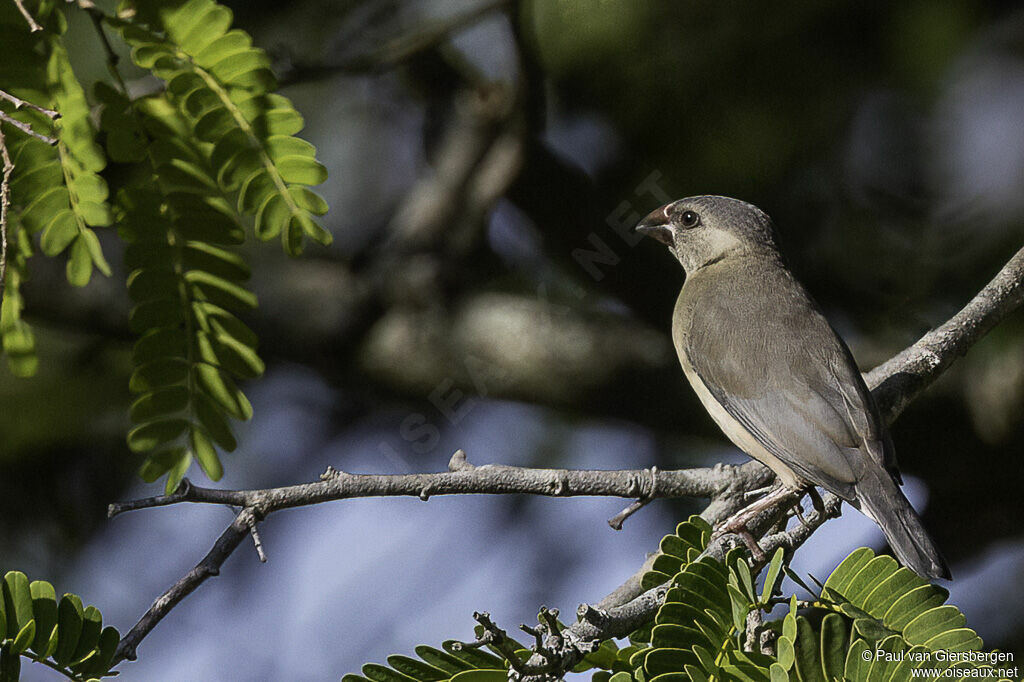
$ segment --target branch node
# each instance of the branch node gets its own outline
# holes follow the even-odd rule
[[[474,612],[473,617],[483,628],[484,632],[478,639],[471,643],[455,642],[452,646],[457,650],[478,648],[489,645],[494,646],[504,657],[509,663],[510,667],[518,673],[522,674],[524,670],[522,662],[516,653],[519,643],[509,638],[506,633],[493,622],[488,612]]]
[[[187,477],[183,477],[176,490],[169,495],[160,495],[119,503],[111,503],[108,507],[108,518],[112,518],[123,512],[145,508],[175,504],[188,499],[193,491],[193,485]]]
[[[463,449],[458,449],[451,457],[448,464],[448,470],[451,472],[465,471],[475,469],[476,467],[468,461],[466,454]]]
[[[257,528],[257,522],[254,515],[253,519],[249,524],[249,529],[260,563],[267,563],[267,557],[265,553],[262,541]]]
[[[321,475],[320,473],[319,479],[324,482],[336,479],[341,477],[342,473],[331,465],[328,465],[325,471]]]
[[[563,470],[556,473],[554,478],[551,482],[550,486],[553,496],[561,496],[567,494],[569,486],[568,477],[567,473]]]
[[[624,521],[651,502],[657,496],[658,470],[657,466],[652,466],[649,470],[651,477],[651,483],[650,490],[646,493],[641,493],[639,498],[613,517],[608,520],[609,526],[616,531],[621,530]],[[631,483],[630,491],[634,492],[643,487],[641,481],[634,479]]]
[[[548,631],[552,636],[559,637],[561,633],[561,627],[557,619],[560,611],[557,608],[553,609],[549,609],[545,606],[541,606],[539,614],[539,618],[546,624]]]
[[[600,627],[607,623],[609,616],[607,611],[595,607],[586,603],[582,603],[577,610],[577,615],[578,619],[590,623],[595,626]]]

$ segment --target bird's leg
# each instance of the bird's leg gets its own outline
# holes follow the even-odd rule
[[[736,532],[739,528],[743,528],[760,513],[774,506],[781,500],[791,497],[798,497],[800,492],[781,484],[766,495],[740,510],[720,524],[715,532],[719,535],[728,532]]]
[[[717,526],[712,537],[715,538],[727,533],[735,533],[742,538],[754,557],[759,560],[764,559],[764,554],[748,527],[748,524],[764,511],[775,506],[781,501],[794,499],[798,501],[803,491],[790,488],[785,485],[780,485],[762,498],[742,509]]]
[[[808,525],[803,515],[802,503],[801,500],[797,500],[793,506],[793,511],[802,525],[806,526]]]
[[[812,504],[815,510],[820,513],[824,513],[825,509],[824,502],[814,486],[809,486],[806,491],[812,502]]]

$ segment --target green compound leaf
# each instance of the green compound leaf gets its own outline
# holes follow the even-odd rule
[[[11,176],[7,232],[8,253],[0,320],[0,345],[15,376],[32,376],[38,368],[34,334],[22,317],[24,302],[20,290],[26,276],[27,261],[33,254],[33,236],[37,236],[46,255],[54,256],[73,249],[81,237],[87,239],[68,260],[68,280],[74,285],[85,285],[95,267],[108,275],[110,271],[92,228],[111,224],[107,185],[99,174],[105,166],[104,156],[96,141],[84,92],[73,71],[62,39],[67,22],[57,4],[47,2],[31,9],[45,30],[30,34],[22,17],[6,3],[0,4],[0,77],[4,90],[29,102],[56,110],[61,116],[55,121],[28,106],[15,110],[9,101],[0,102],[4,114],[57,141],[52,146],[5,124],[5,141],[14,167]],[[88,267],[83,262],[83,257],[91,260]]]
[[[307,237],[327,246],[332,236],[314,219],[328,210],[324,200],[308,188],[326,181],[327,169],[315,159],[315,151],[311,144],[293,136],[303,128],[303,121],[287,98],[272,92],[278,85],[270,69],[270,60],[243,31],[231,28],[232,12],[212,0],[191,0],[185,3],[161,0],[140,4],[134,21],[120,24],[124,38],[132,47],[132,60],[166,82],[169,100],[178,108],[189,131],[205,143],[200,151],[213,172],[199,176],[192,167],[175,164],[166,169],[167,182],[186,192],[199,191],[213,181],[236,196],[233,210],[255,219],[255,233],[261,240],[280,236],[287,254],[300,254]],[[216,244],[237,242],[207,240]]]
[[[641,584],[644,589],[649,589],[666,582],[706,547],[711,535],[711,527],[698,516],[691,516],[687,521],[678,525],[675,533],[665,536],[660,543],[659,552],[652,565],[652,570],[647,572],[641,579]]]
[[[388,656],[388,665],[369,663],[362,667],[362,675],[348,674],[342,677],[343,682],[445,682],[452,680],[463,682],[507,682],[508,670],[504,661],[500,658],[481,650],[455,647],[453,641],[446,641],[440,649],[427,646],[418,646],[415,650],[419,659],[401,655]]]
[[[949,594],[945,589],[928,583],[887,556],[877,556],[870,549],[860,548],[849,555],[826,580],[818,605],[830,610],[817,629],[803,616],[796,619],[795,661],[799,679],[828,681],[838,679],[851,681],[921,679],[971,679],[990,675],[991,666],[971,661],[957,663],[957,674],[951,678],[948,673],[950,652],[980,652],[983,640],[966,623],[964,616],[955,606],[944,603]],[[783,625],[783,638],[793,632],[787,617]]]
[[[205,156],[210,149],[192,139],[188,120],[163,94],[127,104],[116,91],[104,95],[113,111],[129,110],[144,134],[142,151],[152,174],[152,184],[122,190],[117,199],[122,234],[129,245],[125,253],[128,291],[135,304],[130,314],[131,328],[140,335],[132,354],[136,366],[129,387],[140,395],[130,408],[135,424],[127,439],[133,451],[148,454],[139,474],[149,482],[166,475],[165,490],[173,492],[194,459],[212,481],[224,474],[218,448],[231,452],[237,444],[226,417],[248,420],[253,408],[235,380],[260,377],[265,367],[255,350],[257,339],[250,329],[236,318],[236,311],[255,308],[257,299],[244,285],[252,273],[240,254],[223,245],[242,242],[245,232]]]
[[[0,585],[0,640],[4,640],[2,664],[8,679],[17,680],[20,669],[20,657],[44,663],[72,679],[83,680],[107,675],[120,640],[119,632],[111,627],[103,628],[100,611],[92,606],[83,609],[82,600],[76,595],[65,594],[58,603],[53,585],[44,581],[30,581],[22,572],[12,571],[5,575]]]

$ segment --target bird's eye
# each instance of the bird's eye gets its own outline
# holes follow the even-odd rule
[[[700,216],[696,213],[692,211],[685,211],[680,217],[681,225],[686,228],[691,228],[696,226],[700,221]]]

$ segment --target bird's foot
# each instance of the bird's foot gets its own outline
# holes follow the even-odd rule
[[[821,496],[817,491],[817,490],[814,486],[810,486],[806,491],[811,500],[814,509],[819,513],[825,513],[825,506]]]
[[[761,514],[784,500],[794,500],[798,502],[802,491],[797,491],[783,485],[776,488],[760,499],[742,509],[718,525],[712,535],[712,540],[728,533],[733,533],[741,537],[755,559],[760,562],[764,560],[765,556],[756,539],[747,526]]]
[[[802,525],[807,526],[807,522],[803,514],[802,502],[798,499],[794,504],[792,508],[792,513],[797,517],[799,521]]]

